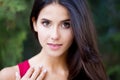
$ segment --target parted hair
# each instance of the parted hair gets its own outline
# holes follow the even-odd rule
[[[30,24],[32,29],[36,36],[38,34],[34,31],[33,27],[32,18],[34,17],[36,21],[37,19],[39,14],[42,9],[46,6],[53,3],[59,4],[63,6],[68,10],[70,17],[72,29],[73,31],[74,39],[72,44],[68,50],[67,58],[66,60],[69,72],[68,80],[107,80],[106,72],[105,72],[103,64],[99,55],[99,53],[96,41],[96,36],[95,27],[94,27],[92,18],[88,3],[87,4],[87,0],[34,0],[33,8],[32,9],[30,19]]]

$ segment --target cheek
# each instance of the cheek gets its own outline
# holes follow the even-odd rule
[[[68,38],[69,45],[70,44],[72,44],[73,40],[73,36],[70,35]]]
[[[74,38],[73,33],[73,32],[74,31],[70,30],[68,35],[69,39],[69,41],[73,41],[73,36]]]
[[[38,30],[38,38],[41,45],[43,45],[43,42],[44,44],[47,39],[47,36],[44,30]]]
[[[64,38],[65,42],[68,42],[66,43],[71,44],[73,40],[73,33],[72,32],[68,32],[67,34],[66,32],[66,36],[64,33]]]

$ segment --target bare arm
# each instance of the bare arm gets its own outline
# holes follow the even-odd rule
[[[0,80],[15,80],[15,72],[19,71],[17,70],[17,66],[12,66],[14,67],[9,67],[5,68],[0,71]]]

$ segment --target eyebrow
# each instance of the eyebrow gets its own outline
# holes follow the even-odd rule
[[[67,20],[62,20],[63,22],[66,21],[70,21],[70,19],[65,19]]]
[[[66,20],[61,20],[61,22],[70,21],[70,19],[64,19]],[[44,18],[40,19],[44,21],[45,20],[51,21],[51,20]]]

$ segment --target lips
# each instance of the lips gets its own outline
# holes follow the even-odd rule
[[[47,43],[47,44],[50,48],[50,49],[54,50],[58,50],[62,45],[63,44],[59,44]]]

